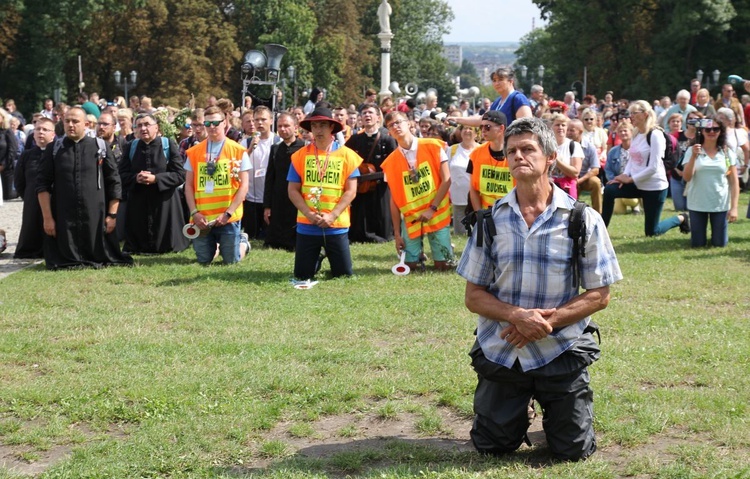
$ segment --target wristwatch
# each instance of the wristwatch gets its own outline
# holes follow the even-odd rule
[[[114,219],[116,219],[117,215],[117,213],[108,213],[107,212],[106,217]]]
[[[231,218],[233,216],[232,213],[228,212],[230,211],[225,211],[225,213],[224,214],[228,217],[226,218]]]
[[[429,207],[433,212],[437,212],[438,208],[437,206],[431,204]]]

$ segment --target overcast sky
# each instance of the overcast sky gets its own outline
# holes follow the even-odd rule
[[[455,18],[451,25],[451,33],[444,37],[444,42],[498,42],[503,41],[518,42],[520,38],[531,31],[532,18],[536,18],[536,27],[542,26],[539,9],[531,0],[447,0],[453,11]]]

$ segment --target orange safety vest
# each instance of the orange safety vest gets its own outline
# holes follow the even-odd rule
[[[323,171],[318,169],[324,167],[326,160],[326,151],[318,151],[318,158],[316,162],[316,149],[314,144],[310,144],[294,153],[291,158],[291,164],[302,180],[301,187],[301,193],[307,205],[314,211],[322,213],[330,213],[344,194],[347,181],[351,175],[363,161],[353,150],[343,146],[329,154],[327,168]],[[333,223],[332,228],[348,228],[350,224],[350,210],[348,206]],[[297,223],[311,224],[310,220],[298,209],[297,218]],[[313,189],[320,189],[317,193]]]
[[[451,220],[451,206],[448,194],[442,199],[430,221],[425,223],[418,221],[419,216],[430,207],[442,182],[440,173],[443,142],[436,139],[413,139],[418,142],[416,167],[419,177],[417,181],[413,181],[408,162],[400,148],[393,151],[384,161],[381,166],[385,174],[386,180],[393,200],[403,214],[408,236],[413,239],[418,238],[423,234],[437,231],[449,225]]]
[[[208,140],[203,140],[186,151],[193,173],[193,188],[195,195],[196,208],[206,217],[206,221],[212,221],[227,211],[240,187],[239,170],[243,156],[246,152],[245,148],[231,139],[226,138],[218,159],[216,170],[213,176],[208,176],[206,163]],[[243,205],[241,202],[228,222],[240,221],[243,215]],[[206,192],[206,187],[209,181],[213,181],[213,192]]]
[[[511,175],[507,159],[500,160],[496,160],[491,156],[490,149],[490,143],[486,142],[475,149],[470,155],[472,166],[471,188],[480,194],[482,208],[488,208],[492,206],[496,200],[502,198],[509,193],[516,183],[514,178]]]

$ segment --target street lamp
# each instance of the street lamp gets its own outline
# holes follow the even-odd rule
[[[528,71],[528,67],[524,65],[519,65],[518,68],[518,70],[520,70],[521,77],[523,81],[523,83],[525,83],[527,76]]]
[[[287,69],[287,76],[293,87],[293,106],[297,107],[297,85],[295,75],[295,68],[292,64]]]
[[[128,91],[129,87],[135,87],[137,79],[137,73],[134,69],[129,73],[130,83],[128,83],[128,76],[122,77],[121,71],[117,70],[113,73],[114,80],[117,86],[124,89],[124,93],[125,101],[126,105],[129,105]]]
[[[713,80],[714,86],[718,86],[721,72],[717,68],[711,73],[711,77],[706,76],[706,88],[710,90],[711,88],[711,80]],[[703,84],[703,79],[706,73],[701,69],[696,70],[696,78],[702,86]]]
[[[538,76],[540,84],[540,86],[543,86],[543,81],[545,69],[543,65],[539,65],[538,70]]]

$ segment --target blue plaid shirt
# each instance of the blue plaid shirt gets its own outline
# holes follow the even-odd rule
[[[568,234],[568,220],[575,200],[554,185],[552,202],[533,223],[529,229],[523,218],[516,198],[515,190],[494,204],[491,211],[498,232],[490,246],[486,240],[482,248],[475,246],[477,228],[473,233],[460,260],[457,273],[471,283],[484,287],[502,302],[528,309],[556,308],[568,302],[580,293],[573,284],[572,257],[573,241]],[[486,358],[511,369],[517,358],[523,371],[536,369],[547,364],[571,347],[590,322],[589,316],[574,324],[555,330],[545,338],[528,344],[523,348],[517,348],[500,338],[500,333],[509,323],[478,316],[477,338]],[[591,208],[586,208],[584,217],[587,227],[586,256],[579,258],[581,285],[586,290],[607,286],[623,278],[602,217]]]

